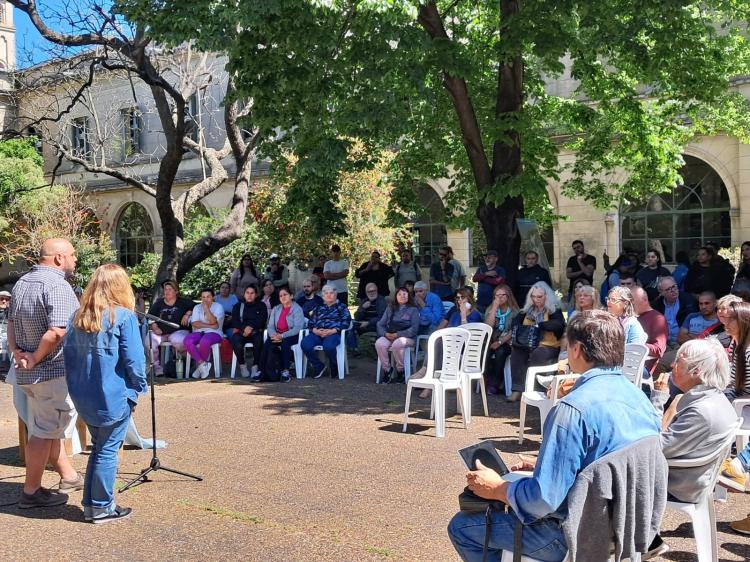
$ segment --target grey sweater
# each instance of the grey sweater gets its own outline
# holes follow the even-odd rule
[[[293,302],[291,306],[291,310],[287,317],[288,330],[282,334],[283,338],[296,336],[304,327],[305,318],[302,309],[298,304]],[[279,304],[272,309],[269,318],[267,327],[269,337],[274,336],[278,334],[276,327],[283,306]]]
[[[579,473],[567,497],[568,514],[562,525],[569,551],[569,560],[587,562],[608,560],[612,541],[615,548],[614,559],[633,558],[636,552],[645,553],[659,529],[667,498],[667,463],[662,453],[660,439],[656,436],[643,439],[598,459]]]
[[[727,441],[736,428],[737,418],[735,411],[722,390],[698,384],[683,395],[677,406],[675,416],[665,431],[661,433],[661,441],[664,455],[668,459],[686,459],[702,457],[716,451]],[[691,468],[670,468],[668,490],[670,494],[682,502],[697,503],[711,482],[717,468],[713,462],[706,466]]]

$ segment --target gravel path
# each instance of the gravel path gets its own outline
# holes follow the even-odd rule
[[[404,392],[403,385],[374,385],[374,361],[352,360],[351,374],[345,381],[326,379],[255,385],[240,381],[220,380],[160,382],[157,387],[159,434],[170,445],[158,455],[165,466],[203,475],[204,482],[193,482],[165,472],[157,472],[151,481],[117,497],[122,505],[134,507],[132,519],[98,527],[83,522],[79,492],[72,495],[69,505],[47,510],[18,510],[15,504],[25,473],[18,460],[16,419],[8,386],[0,384],[0,527],[3,531],[1,560],[156,560],[359,561],[375,560],[458,561],[445,531],[463,485],[463,469],[455,450],[479,440],[493,439],[510,465],[517,453],[537,453],[539,422],[532,408],[529,439],[520,447],[516,441],[518,406],[491,397],[490,418],[475,415],[469,429],[462,429],[460,417],[449,418],[445,439],[435,439],[433,423],[428,419],[429,401],[414,397],[408,435],[401,432]],[[750,561],[750,538],[732,533],[726,523],[750,512],[747,496],[732,493],[727,503],[718,505],[720,560]],[[691,528],[684,518],[668,511],[662,533],[673,549],[662,560],[695,560]],[[151,459],[148,451],[126,450],[120,470],[120,482],[137,474]],[[144,400],[135,415],[143,435],[150,435],[149,401]],[[85,468],[86,455],[73,458],[77,469]],[[53,487],[57,477],[48,472],[43,483]],[[475,395],[475,414],[481,410]]]

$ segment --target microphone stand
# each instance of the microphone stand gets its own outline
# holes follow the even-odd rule
[[[128,482],[118,490],[118,493],[122,493],[133,487],[149,481],[148,474],[160,470],[186,477],[198,481],[203,481],[202,477],[167,467],[162,465],[160,460],[157,455],[156,422],[155,390],[154,379],[154,369],[150,333],[147,337],[148,369],[150,386],[151,402],[152,442],[152,457],[149,466],[141,471],[139,475]],[[161,325],[179,329],[180,325],[164,320],[156,316],[136,311],[138,315]]]

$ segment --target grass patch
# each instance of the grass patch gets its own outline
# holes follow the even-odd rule
[[[188,500],[182,499],[177,503],[196,508],[202,511],[222,517],[227,517],[239,521],[250,522],[258,525],[264,521],[263,517],[259,516],[231,510],[216,506],[208,505],[202,505],[193,503]]]
[[[401,403],[398,401],[393,400],[389,400],[385,402],[385,405],[390,406],[400,405]]]
[[[391,549],[383,547],[378,547],[370,545],[365,544],[364,549],[368,552],[379,555],[385,557],[395,557],[396,553]]]

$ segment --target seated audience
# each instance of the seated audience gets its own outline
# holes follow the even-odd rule
[[[423,281],[417,281],[414,286],[415,302],[419,309],[420,313],[420,334],[430,334],[435,330],[445,314],[442,302],[438,295],[428,290],[427,284]]]
[[[599,308],[597,292],[596,288],[589,285],[582,285],[575,291],[575,302],[574,309],[568,317],[569,320],[579,313],[586,310],[593,310]]]
[[[664,316],[660,313],[651,307],[647,294],[641,287],[633,287],[631,291],[635,311],[638,316],[638,321],[646,334],[647,338],[645,344],[648,349],[648,358],[645,364],[645,368],[649,375],[653,375],[660,359],[661,359],[666,349],[668,336],[668,328]]]
[[[409,352],[407,348],[415,347],[415,340],[419,331],[419,310],[405,288],[401,287],[396,291],[395,300],[386,309],[382,317],[377,323],[377,333],[379,337],[375,343],[375,347],[383,372],[382,383],[404,383],[404,354]],[[389,351],[393,351],[395,366],[391,364]]]
[[[530,288],[538,281],[543,281],[552,287],[552,281],[548,270],[539,265],[539,254],[533,250],[528,250],[524,256],[524,263],[517,272],[513,290],[515,302],[520,302],[524,300]]]
[[[382,262],[380,252],[373,250],[370,260],[364,263],[355,271],[355,275],[360,281],[358,289],[357,297],[361,303],[366,297],[365,290],[366,284],[373,283],[378,287],[378,293],[384,297],[389,296],[390,292],[389,283],[389,279],[394,276],[394,270],[387,264]]]
[[[192,333],[186,336],[184,342],[187,351],[196,363],[196,367],[193,373],[193,378],[208,378],[211,367],[212,346],[222,342],[222,328],[224,316],[224,310],[222,306],[214,301],[214,289],[206,288],[201,291],[201,303],[194,307],[191,317]],[[220,370],[220,363],[215,368]],[[215,375],[221,375],[220,371]]]
[[[264,280],[270,280],[275,288],[278,289],[283,286],[289,286],[289,270],[287,266],[281,264],[279,256],[273,253],[270,257],[270,265],[266,269],[264,277]]]
[[[696,300],[688,293],[679,291],[677,284],[672,277],[663,277],[658,281],[659,292],[660,296],[652,302],[653,308],[664,315],[667,322],[668,330],[668,349],[675,349],[678,347],[677,338],[680,327],[688,315],[697,311]]]
[[[302,308],[292,300],[291,290],[286,286],[279,289],[278,294],[280,303],[273,308],[268,318],[267,329],[267,338],[264,344],[260,363],[262,371],[251,378],[252,382],[260,380],[289,382],[292,353],[292,347],[299,342],[299,332],[303,329],[305,320]],[[296,369],[301,369],[301,365],[297,365]]]
[[[582,287],[591,286],[588,280],[584,278],[580,278],[574,283],[572,291],[569,296],[568,309],[568,315],[570,316],[573,312],[575,308],[576,300],[576,294]]]
[[[514,549],[514,532],[519,524],[523,525],[521,537],[523,555],[553,562],[563,561],[567,553],[567,542],[561,526],[568,516],[566,500],[578,474],[596,460],[645,438],[658,436],[659,432],[659,418],[646,396],[622,375],[620,367],[623,363],[624,339],[621,324],[605,311],[594,310],[581,313],[572,320],[567,330],[570,366],[573,371],[582,374],[571,391],[550,412],[545,425],[543,446],[535,463],[527,459],[513,466],[512,470],[533,470],[533,476],[510,482],[504,481],[496,472],[482,465],[467,474],[467,486],[477,496],[506,503],[513,510],[472,513],[460,512],[454,516],[448,527],[449,538],[463,560],[481,560],[485,543],[486,517],[489,525],[488,550],[490,560],[499,560],[500,552]],[[530,292],[533,296],[536,292],[533,286]]]
[[[415,294],[414,292],[414,288],[415,282],[410,280],[406,280],[403,285],[403,287],[407,289],[407,291],[412,299],[414,299]]]
[[[445,315],[438,327],[440,329],[447,327],[459,327],[463,324],[478,322],[482,322],[482,317],[476,308],[472,291],[468,288],[457,289],[455,296],[455,305]]]
[[[493,301],[493,292],[495,287],[501,284],[505,284],[506,273],[504,268],[498,265],[498,253],[494,250],[488,250],[484,255],[485,264],[480,266],[473,277],[473,281],[478,284],[477,307],[480,312],[484,313],[485,309]]]
[[[263,343],[263,332],[266,327],[268,316],[268,311],[265,305],[257,297],[257,290],[255,286],[250,286],[245,289],[243,301],[235,305],[232,314],[232,335],[230,339],[242,377],[256,376],[261,362]],[[250,371],[247,370],[244,347],[246,343],[253,343],[252,352],[253,360]]]
[[[262,284],[262,292],[260,301],[266,306],[268,314],[270,314],[271,309],[279,304],[279,301],[276,287],[271,279],[265,279]]]
[[[179,289],[176,283],[168,280],[162,283],[163,297],[156,299],[151,305],[148,312],[149,315],[156,316],[168,322],[180,325],[180,329],[150,321],[149,323],[150,329],[149,333],[150,341],[145,346],[151,350],[154,372],[157,377],[163,375],[163,367],[160,362],[159,346],[161,342],[170,342],[177,353],[185,353],[184,339],[189,333],[188,328],[194,305],[193,301],[179,296]]]
[[[498,395],[504,379],[504,370],[506,361],[511,353],[510,341],[511,337],[511,327],[513,320],[518,312],[518,305],[509,286],[502,284],[495,287],[492,302],[488,307],[485,314],[485,323],[494,328],[487,352],[488,354],[484,376],[487,394]]]
[[[686,459],[699,458],[714,452],[724,445],[736,428],[737,416],[723,393],[729,379],[729,365],[723,348],[715,337],[703,340],[695,339],[684,343],[677,352],[671,374],[671,381],[683,394],[677,396],[663,416],[661,437],[663,453],[667,459]],[[705,493],[713,493],[706,489],[711,483],[715,474],[715,462],[708,465],[694,468],[681,468],[669,467],[668,494],[680,502],[697,503]],[[657,534],[650,548],[645,561],[670,549]],[[655,383],[652,399],[656,396],[667,398],[669,390],[666,380],[662,378]]]
[[[313,278],[308,278],[303,281],[302,290],[296,297],[296,303],[302,308],[305,318],[309,319],[315,308],[323,303],[322,298],[314,291],[314,282]]]
[[[312,378],[321,378],[330,367],[331,378],[338,377],[338,369],[336,352],[341,340],[341,332],[349,327],[351,316],[346,305],[338,301],[336,288],[326,283],[322,290],[324,304],[315,309],[308,323],[309,332],[302,340],[300,345],[312,368]],[[315,346],[322,346],[323,350],[329,361],[329,367],[325,366],[318,357]]]
[[[723,330],[723,326],[719,320],[716,311],[716,297],[711,291],[707,291],[700,294],[698,300],[698,305],[699,311],[688,315],[681,326],[678,336],[678,343],[682,344],[692,339],[704,339],[719,329]]]
[[[662,262],[660,254],[655,250],[649,250],[646,255],[646,263],[645,267],[641,268],[636,275],[636,279],[638,283],[647,293],[650,301],[657,298],[659,294],[657,284],[660,277],[670,276],[670,271],[662,266]]]
[[[231,335],[231,315],[234,305],[240,301],[235,294],[231,293],[231,287],[229,282],[222,282],[219,289],[219,294],[215,296],[215,302],[221,305],[224,310],[224,318],[222,322],[222,330],[228,339]]]
[[[252,285],[256,287],[260,280],[252,259],[250,255],[246,254],[242,257],[238,268],[231,273],[230,278],[230,288],[232,293],[238,298],[238,302],[242,300],[244,294],[245,288]]]
[[[731,302],[725,308],[725,312],[721,315],[727,333],[732,339],[728,350],[730,357],[730,372],[729,383],[724,391],[731,402],[739,397],[746,398],[750,393],[750,304],[742,302]]]
[[[632,290],[632,288],[638,286],[636,280],[635,275],[630,273],[626,273],[621,275],[620,276],[618,285],[612,285],[611,287],[617,286],[621,286],[626,287]]]
[[[634,343],[639,343],[646,344],[647,336],[637,319],[634,308],[633,299],[630,289],[620,286],[611,289],[607,298],[607,310],[619,320],[623,327],[625,338],[625,344]]]
[[[354,318],[354,329],[349,331],[347,335],[347,344],[349,348],[356,351],[358,348],[357,336],[367,333],[378,333],[377,324],[382,317],[386,310],[387,304],[384,297],[378,294],[377,286],[373,283],[369,283],[366,288],[365,292],[366,298],[358,308],[355,313]]]
[[[520,346],[515,338],[511,340],[512,351],[511,355],[512,393],[508,400],[515,402],[519,400],[525,385],[526,371],[528,367],[555,364],[558,359],[561,341],[565,327],[565,321],[558,301],[552,289],[545,282],[537,282],[530,290],[526,298],[525,305],[514,319],[512,327],[518,334],[525,327],[535,326],[537,331],[536,347],[532,349]]]
[[[454,266],[449,261],[447,250],[441,249],[439,253],[439,261],[431,265],[430,270],[430,290],[437,295],[444,301],[452,301],[454,298],[454,291],[452,286],[454,275]]]
[[[750,302],[750,279],[742,278],[737,279],[732,287],[730,294],[737,296],[745,302]]]
[[[412,285],[418,281],[422,280],[422,273],[418,264],[413,261],[413,254],[411,249],[403,249],[401,252],[401,260],[394,269],[394,283],[395,287],[402,287],[406,286],[407,282],[411,282]]]

